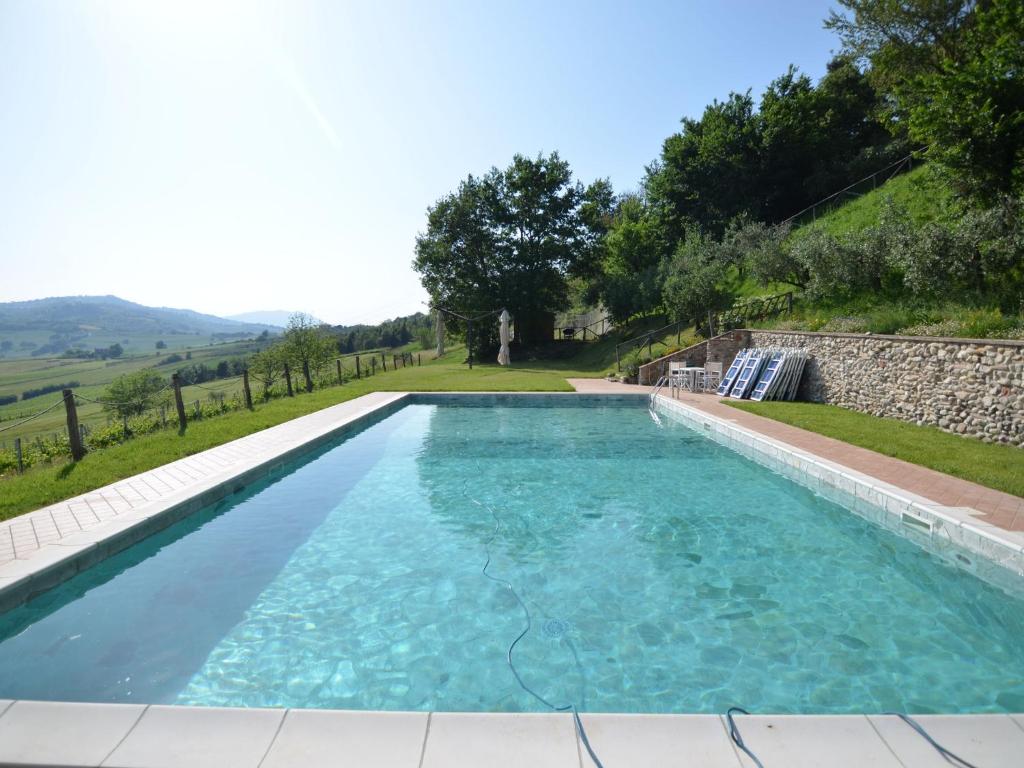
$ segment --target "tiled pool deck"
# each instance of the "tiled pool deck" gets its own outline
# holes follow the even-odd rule
[[[0,701],[0,765],[209,766],[496,766],[589,766],[591,762],[579,743],[570,716],[556,714],[389,713]],[[283,424],[0,524],[0,609],[14,604],[245,484],[311,444],[325,439],[368,414],[402,401],[406,393],[374,393]],[[1024,501],[724,406],[711,396],[683,395],[688,415],[701,413],[788,446],[807,457],[826,456],[853,471],[931,501],[952,518],[991,530],[988,535],[1020,550],[1024,525]],[[767,768],[814,766],[948,766],[920,736],[892,716],[753,716],[737,718],[745,740]],[[584,715],[588,737],[607,768],[618,766],[754,766],[731,742],[723,718],[712,715]],[[980,767],[1024,766],[1024,715],[980,715],[976,716],[921,716],[918,721],[944,746]],[[580,392],[615,394],[645,391],[597,380],[570,380]]]

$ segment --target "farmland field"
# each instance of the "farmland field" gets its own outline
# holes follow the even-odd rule
[[[213,368],[221,360],[248,356],[267,344],[252,340],[213,344],[185,349],[165,349],[153,354],[136,355],[110,360],[90,360],[55,358],[20,358],[0,361],[0,396],[19,395],[19,401],[0,406],[0,429],[17,420],[31,415],[61,400],[60,391],[25,400],[20,395],[26,390],[76,381],[75,392],[88,398],[101,399],[107,385],[118,375],[152,367],[169,381],[172,373],[183,366],[204,363]],[[62,432],[65,426],[65,411],[59,407],[17,429],[0,433],[0,447],[10,444],[14,437],[30,440]],[[91,428],[107,424],[107,415],[98,404],[82,403],[78,410],[80,421]],[[204,382],[203,387],[229,396],[241,390],[241,379],[236,378]],[[197,386],[189,386],[182,389],[185,402],[207,399],[211,393]],[[174,363],[159,365],[169,354],[179,354],[184,358],[187,351],[192,357]]]

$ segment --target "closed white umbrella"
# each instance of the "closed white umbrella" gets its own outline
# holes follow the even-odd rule
[[[510,338],[509,327],[509,322],[511,318],[507,310],[503,310],[500,316],[500,330],[499,328],[501,346],[497,359],[500,365],[505,366],[510,365],[509,342]]]
[[[437,357],[443,356],[445,352],[444,346],[445,326],[443,318],[443,313],[439,310],[435,310],[436,314],[436,321],[435,325],[436,337],[436,353]]]

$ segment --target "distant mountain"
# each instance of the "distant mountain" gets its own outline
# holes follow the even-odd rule
[[[184,309],[146,306],[111,296],[76,296],[47,298],[29,301],[0,303],[0,345],[6,340],[7,356],[32,355],[56,355],[73,348],[94,348],[119,342],[127,351],[153,351],[156,341],[163,341],[167,347],[174,348],[259,335],[264,331],[277,334],[281,328],[265,323],[246,323]]]
[[[276,310],[261,310],[225,316],[229,319],[242,322],[268,325],[283,329],[287,327],[288,323],[290,317],[297,313],[296,311]],[[314,321],[319,321],[315,317]]]

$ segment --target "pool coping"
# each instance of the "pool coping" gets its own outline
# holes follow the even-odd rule
[[[327,710],[254,709],[62,702],[0,701],[0,763],[5,765],[224,766],[338,765],[340,756],[360,755],[382,765],[590,766],[568,714],[407,713]],[[35,521],[30,521],[37,546],[0,566],[0,611],[7,610],[153,533],[279,469],[288,462],[367,422],[417,400],[455,400],[467,396],[635,400],[647,395],[531,392],[487,393],[394,393],[370,394],[267,429],[6,522],[47,515],[60,536],[46,540]],[[956,516],[958,512],[810,453],[659,395],[658,407],[748,456],[785,474],[801,472],[816,478],[818,491],[848,493],[866,505],[881,499],[890,528],[904,511],[935,521],[950,535],[962,531],[960,546],[988,557],[984,548],[1020,557],[1024,548],[1000,529]],[[755,715],[738,720],[747,743],[767,765],[807,766],[914,765],[946,765],[922,739],[893,717],[872,715]],[[721,715],[643,715],[583,714],[587,734],[605,765],[656,766],[673,759],[678,765],[748,767],[754,764],[733,746]],[[935,738],[962,757],[988,766],[1013,765],[1024,749],[1024,714],[922,716],[918,718]],[[150,475],[167,485],[164,493],[129,495],[133,483]],[[63,532],[53,509],[65,506],[80,528]],[[84,504],[96,523],[84,526],[75,515],[75,504]],[[95,513],[100,500],[111,508],[107,518]]]
[[[978,519],[973,508],[945,506],[927,498],[731,421],[711,414],[662,394],[656,394],[654,399],[658,409],[717,442],[843,506],[855,514],[896,533],[956,565],[1004,588],[1019,588],[1024,572],[1024,532],[1006,530]],[[971,560],[968,553],[978,556]]]

